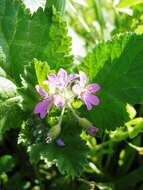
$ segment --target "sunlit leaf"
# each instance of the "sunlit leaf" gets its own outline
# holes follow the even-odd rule
[[[119,8],[131,7],[139,4],[143,3],[143,0],[120,0],[119,4],[116,6]]]
[[[67,35],[67,28],[66,24],[61,17],[57,14],[55,10],[50,9],[46,8],[44,11],[41,7],[32,16],[29,11],[24,8],[23,4],[16,0],[1,0],[0,5],[0,18],[1,16],[0,23],[0,44],[3,48],[3,50],[6,56],[7,70],[10,76],[14,78],[19,84],[20,80],[20,75],[23,71],[23,67],[35,58],[40,60],[47,61],[51,67],[56,69],[60,67],[69,67],[72,63],[72,58],[70,55],[70,51],[71,39]]]
[[[100,105],[96,107],[91,111],[88,111],[86,115],[100,128],[103,129],[107,128],[112,129],[118,126],[124,125],[122,124],[129,119],[126,110],[126,103],[133,105],[142,103],[143,99],[143,70],[141,69],[143,65],[143,61],[142,57],[143,53],[143,36],[138,36],[134,34],[126,34],[124,35],[118,36],[107,42],[99,44],[87,57],[81,65],[80,69],[85,71],[90,78],[90,82],[94,82],[98,83],[101,87],[100,91],[97,95],[100,99]]]

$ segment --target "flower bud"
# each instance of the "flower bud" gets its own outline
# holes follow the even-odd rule
[[[86,133],[91,136],[94,137],[95,137],[96,133],[100,130],[99,129],[93,126],[91,127],[88,129],[87,129]]]
[[[86,130],[93,126],[91,122],[85,118],[79,118],[78,121],[79,121],[79,125],[85,129]]]
[[[47,139],[51,139],[51,141],[52,141],[58,137],[61,131],[61,126],[58,124],[52,127],[51,128],[48,133]]]
[[[57,138],[59,139],[55,139],[57,140],[55,141],[57,145],[61,147],[65,146],[65,145],[64,141],[60,138]]]
[[[93,137],[94,137],[99,130],[99,129],[94,126],[93,125],[90,121],[85,118],[79,118],[79,125],[85,129],[87,134]]]

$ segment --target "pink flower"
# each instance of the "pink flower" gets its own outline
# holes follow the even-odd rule
[[[77,74],[70,74],[69,76],[65,70],[61,68],[58,72],[57,76],[56,74],[48,74],[48,78],[47,85],[50,87],[54,88],[58,88],[59,90],[63,90],[62,89],[67,87],[73,80],[79,77],[79,75]]]
[[[39,113],[40,114],[40,118],[43,119],[46,115],[51,106],[51,102],[48,100],[43,100],[37,104],[34,110],[34,113]]]
[[[91,110],[93,106],[94,105],[98,105],[100,102],[98,97],[92,94],[95,93],[100,90],[100,86],[99,85],[95,83],[87,85],[87,77],[85,73],[81,71],[79,73],[80,80],[79,83],[75,84],[72,88],[73,92],[79,96],[85,104],[86,105],[88,110]]]
[[[41,96],[42,97],[42,101],[41,101],[35,106],[34,113],[36,113],[40,114],[40,118],[43,119],[46,115],[51,106],[51,103],[52,97],[50,97],[46,91],[42,89],[39,85],[35,85],[37,86],[35,87],[37,91]]]
[[[47,144],[55,141],[56,144],[61,147],[64,147],[65,145],[64,141],[60,138],[59,139],[59,135],[61,132],[62,128],[61,128],[63,116],[64,116],[65,109],[70,109],[75,117],[78,121],[80,126],[85,130],[87,134],[93,137],[94,137],[99,130],[99,129],[94,126],[90,121],[85,118],[83,118],[79,117],[77,113],[73,110],[72,104],[75,99],[80,98],[85,104],[88,110],[92,109],[94,105],[98,105],[99,103],[99,98],[94,94],[100,90],[100,86],[99,85],[95,83],[91,84],[87,84],[88,79],[85,73],[81,71],[77,75],[76,73],[68,74],[63,68],[59,69],[59,70],[57,74],[50,73],[47,77],[48,79],[45,81],[43,81],[43,85],[44,84],[48,87],[48,91],[46,91],[41,87],[38,85],[35,87],[38,93],[40,94],[41,98],[40,102],[35,106],[34,113],[40,114],[39,115],[41,119],[45,118],[48,112],[52,107],[56,106],[57,108],[61,108],[61,115],[60,115],[58,123],[49,130],[46,139],[45,139]]]
[[[42,99],[35,107],[34,112],[40,114],[40,117],[43,119],[53,104],[57,107],[60,108],[68,105],[74,101],[74,98],[78,97],[79,98],[84,102],[87,107],[88,111],[92,109],[94,105],[98,105],[99,103],[99,98],[93,94],[99,91],[100,87],[99,85],[95,83],[87,85],[87,77],[85,73],[81,71],[77,75],[76,73],[70,74],[68,75],[66,71],[65,70],[61,68],[58,72],[56,76],[56,74],[48,74],[48,80],[42,82],[48,86],[49,90],[47,93],[43,88],[42,88],[38,85],[36,85],[36,89],[39,94],[41,95]]]
[[[63,69],[61,68],[56,76],[56,74],[48,74],[48,77],[49,83],[55,87],[59,88],[63,88],[67,86],[68,78],[67,72]]]
[[[55,95],[54,98],[54,104],[57,105],[55,106],[59,108],[64,106],[65,102],[65,100],[61,97],[59,95]]]
[[[53,102],[57,107],[62,107],[64,105],[64,101],[60,96],[56,95],[50,95],[43,89],[38,85],[35,86],[37,87],[35,87],[38,93],[41,95],[42,99],[39,103],[35,106],[34,113],[36,113],[40,114],[40,118],[43,119],[46,115],[50,108],[51,108]]]

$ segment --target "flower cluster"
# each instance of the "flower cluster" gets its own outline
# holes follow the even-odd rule
[[[80,99],[86,106],[88,110],[92,109],[94,105],[98,105],[99,103],[99,98],[93,94],[100,90],[100,86],[99,85],[95,83],[91,84],[88,84],[88,79],[85,73],[81,71],[77,74],[68,74],[65,70],[61,68],[58,72],[57,75],[52,73],[48,74],[47,79],[46,81],[42,81],[44,82],[42,83],[48,87],[48,91],[47,91],[38,85],[36,85],[36,89],[38,93],[39,93],[41,97],[41,101],[35,106],[34,113],[38,113],[39,114],[41,119],[45,118],[49,110],[54,106],[63,110],[61,116],[58,126],[59,128],[61,125],[62,117],[64,113],[65,108],[67,108],[71,109],[74,114],[75,115],[76,115],[75,111],[72,108],[71,103],[76,99]],[[91,129],[88,125],[87,133],[92,136],[94,136],[94,133],[97,132],[97,128],[96,128],[92,126]],[[61,139],[56,141],[56,142],[60,142],[59,144],[65,145],[64,144],[61,140]],[[79,116],[77,116],[77,119],[79,119]]]

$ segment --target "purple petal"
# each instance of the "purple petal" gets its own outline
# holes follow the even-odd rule
[[[75,94],[80,95],[81,93],[81,89],[79,85],[77,84],[73,86],[72,89],[72,90]]]
[[[84,102],[87,107],[88,110],[91,110],[93,106],[92,105],[87,99],[84,99]]]
[[[66,71],[65,70],[61,68],[58,73],[57,75],[59,79],[66,80],[67,80],[68,76]]]
[[[69,76],[70,80],[73,80],[78,78],[80,76],[77,74],[70,74]]]
[[[63,88],[65,88],[67,86],[68,82],[68,76],[67,72],[63,69],[61,68],[58,73],[57,75],[58,79],[58,85],[60,89]]]
[[[44,90],[38,85],[35,86],[35,87],[37,91],[41,96],[46,97],[48,96],[48,93]]]
[[[90,99],[89,94],[85,92],[84,94],[83,92],[81,97],[87,107],[88,110],[91,110],[93,106],[92,105],[90,101]]]
[[[91,104],[95,105],[99,105],[100,101],[98,97],[94,95],[90,94],[89,93],[88,98]]]
[[[79,71],[80,81],[80,85],[83,89],[87,81],[87,77],[85,73],[81,71]]]
[[[65,103],[64,99],[59,96],[55,96],[54,99],[55,106],[56,105],[59,109],[59,107],[63,107]]]
[[[66,145],[65,144],[64,141],[60,138],[56,140],[56,143],[57,145],[62,147]]]
[[[48,74],[48,80],[52,83],[56,83],[57,79],[57,78],[56,74]]]
[[[40,114],[40,118],[43,119],[46,115],[48,111],[49,110],[51,105],[50,101],[46,100],[44,100],[40,102],[35,106],[34,113],[39,113]]]
[[[93,126],[94,127],[90,127],[86,132],[88,135],[89,133],[89,135],[94,137],[99,130],[99,129]]]
[[[100,90],[100,86],[98,84],[94,83],[95,84],[91,84],[86,87],[86,88],[89,92],[90,93],[94,93]]]
[[[93,106],[94,105],[98,105],[100,102],[98,97],[86,92],[82,93],[82,96],[81,97],[84,102],[86,105],[88,110],[91,110]]]

